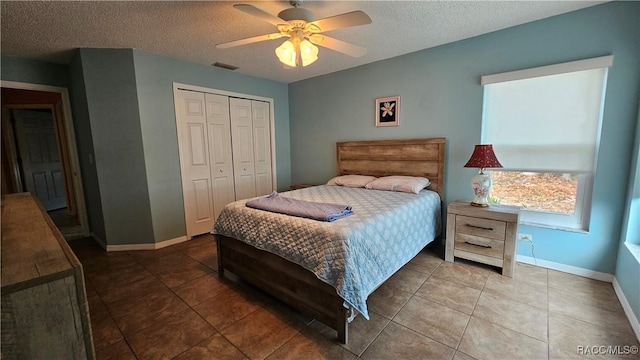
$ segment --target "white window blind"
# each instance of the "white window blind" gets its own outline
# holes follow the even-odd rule
[[[542,172],[589,173],[594,171],[606,83],[607,67],[612,64],[613,56],[591,59],[513,72],[483,76],[484,94],[482,143],[492,144],[497,157],[505,169],[512,170]]]

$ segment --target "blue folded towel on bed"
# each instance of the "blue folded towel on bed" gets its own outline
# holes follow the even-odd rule
[[[245,206],[254,208],[279,213],[322,221],[326,221],[331,222],[349,215],[353,213],[351,206],[326,203],[322,203],[312,202],[285,197],[281,197],[278,193],[274,191],[269,195],[248,201]]]

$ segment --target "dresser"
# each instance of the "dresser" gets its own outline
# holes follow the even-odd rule
[[[488,207],[479,207],[471,206],[469,202],[457,200],[449,204],[447,208],[446,246],[445,261],[453,262],[455,257],[461,258],[501,268],[504,276],[512,277],[514,272],[516,259],[516,242],[520,208],[515,206],[493,204]]]
[[[95,359],[82,266],[69,247],[67,243],[35,197],[28,193],[2,195],[1,213],[2,217],[1,256],[1,302],[2,306],[1,359]]]

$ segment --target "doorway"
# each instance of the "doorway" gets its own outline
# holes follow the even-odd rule
[[[67,89],[30,84],[2,82],[2,194],[21,192],[31,192],[40,202],[66,239],[89,236],[89,232],[75,144],[75,139],[71,117]]]

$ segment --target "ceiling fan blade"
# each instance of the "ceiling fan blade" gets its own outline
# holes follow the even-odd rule
[[[229,42],[218,44],[215,45],[216,48],[223,49],[254,43],[269,40],[276,39],[286,36],[280,33],[270,33],[272,34],[261,35],[253,37],[237,40]]]
[[[307,28],[308,29],[313,32],[324,32],[337,29],[361,25],[370,24],[372,21],[370,17],[365,13],[361,11],[355,11],[325,18],[310,22]]]
[[[261,9],[249,4],[234,4],[233,7],[244,12],[257,17],[263,20],[276,26],[288,23],[281,19],[276,16],[266,12]]]
[[[333,38],[329,37],[325,35],[318,34],[314,34],[309,37],[309,41],[314,44],[317,45],[334,50],[335,51],[355,57],[361,57],[366,53],[367,49]]]

